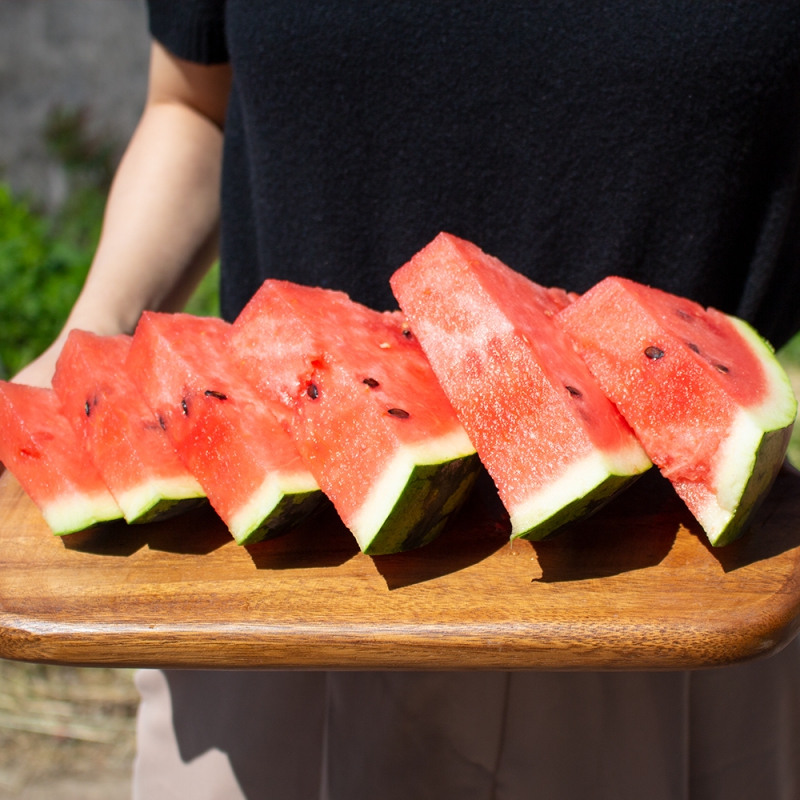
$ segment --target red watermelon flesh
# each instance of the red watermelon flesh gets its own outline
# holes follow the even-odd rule
[[[322,494],[291,439],[275,415],[283,410],[259,397],[236,370],[224,342],[230,325],[219,319],[147,312],[140,319],[125,366],[160,422],[182,460],[202,485],[210,502],[240,545],[282,533],[317,506]]]
[[[122,518],[122,512],[66,418],[60,412],[60,402],[53,391],[0,381],[0,427],[4,431],[0,441],[0,459],[13,474],[37,506],[54,534],[62,535],[86,529],[102,522]]]
[[[141,523],[174,515],[197,505],[205,496],[201,486],[182,463],[154,414],[123,368],[133,338],[124,335],[103,337],[84,331],[72,330],[59,358],[52,385],[62,404],[62,411],[83,442],[95,464],[124,513],[127,521]]]
[[[544,537],[563,524],[591,512],[651,465],[628,426],[596,383],[562,331],[553,322],[551,318],[573,300],[562,290],[541,288],[469,242],[442,233],[392,277],[392,289],[494,482],[512,520],[512,535],[536,539]]]
[[[435,378],[418,343],[410,335],[399,313],[380,313],[353,302],[343,293],[278,281],[266,281],[233,325],[230,340],[238,365],[262,394],[283,403],[290,412],[290,430],[312,472],[366,553],[388,553],[423,545],[436,535],[465,498],[479,466],[474,449]]]
[[[604,280],[556,317],[603,388],[635,430],[648,453],[699,520],[713,545],[723,545],[740,535],[769,488],[783,460],[797,407],[788,381],[770,348],[747,323],[682,298],[622,278],[612,277]]]

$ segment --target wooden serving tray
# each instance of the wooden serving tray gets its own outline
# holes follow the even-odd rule
[[[10,473],[0,476],[0,657],[23,660],[81,665],[223,668],[471,669],[671,669],[721,665],[765,655],[782,647],[797,630],[800,611],[800,477],[783,472],[749,533],[737,543],[715,551],[665,481],[653,469],[630,490],[590,519],[544,543],[508,542],[508,519],[485,475],[465,508],[438,541],[420,550],[394,556],[369,557],[359,553],[353,539],[330,509],[284,537],[244,548],[235,545],[219,519],[207,507],[161,524],[128,527],[117,522],[97,531],[56,539]]]

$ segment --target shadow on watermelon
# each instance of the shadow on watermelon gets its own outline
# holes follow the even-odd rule
[[[446,526],[442,533],[436,540],[422,548],[391,555],[371,556],[378,571],[384,579],[389,590],[393,590],[435,579],[459,571],[482,561],[508,544],[511,527],[508,514],[504,509],[489,474],[482,470],[464,506]]]
[[[797,527],[796,518],[788,509],[792,509],[791,499],[800,496],[800,474],[784,465],[779,474],[769,494],[753,519],[748,533],[740,539],[722,548],[713,548],[699,529],[696,534],[701,542],[726,573],[760,561],[772,558],[797,547],[800,543],[800,532]]]
[[[672,547],[680,524],[702,536],[702,530],[676,495],[667,480],[651,470],[623,495],[594,514],[591,518],[567,526],[554,538],[532,543],[543,575],[534,581],[549,583],[566,582],[607,577],[655,566],[665,559]]]

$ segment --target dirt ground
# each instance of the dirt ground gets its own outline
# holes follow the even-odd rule
[[[0,800],[130,800],[131,768],[135,750],[134,726],[139,694],[133,686],[133,670],[89,669],[33,665],[0,660]]]

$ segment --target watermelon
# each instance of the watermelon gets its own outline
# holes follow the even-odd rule
[[[591,513],[652,465],[630,429],[597,384],[563,332],[553,323],[553,317],[574,299],[561,290],[540,287],[470,243],[442,233],[391,277],[393,292],[494,482],[511,518],[513,536],[539,540],[566,523]]]
[[[203,502],[205,497],[202,487],[181,462],[154,414],[123,368],[132,338],[124,335],[103,337],[84,331],[72,330],[58,360],[52,385],[62,404],[62,411],[82,441],[129,523],[142,523],[165,518],[187,510]]]
[[[122,518],[123,514],[68,421],[60,412],[60,403],[53,390],[0,381],[0,424],[3,434],[0,438],[0,460],[15,476],[39,509],[53,533],[60,536],[93,527],[100,523]]]
[[[788,380],[769,345],[745,322],[685,299],[619,277],[606,278],[556,317],[601,385],[633,428],[652,460],[672,483],[715,546],[725,545],[742,534],[781,467],[798,407]]]
[[[391,553],[421,546],[434,538],[465,499],[480,466],[475,450],[438,383],[422,351],[398,312],[381,313],[352,302],[345,293],[270,280],[264,284],[234,323],[229,340],[239,367],[263,396],[285,404],[290,432],[313,474],[366,554]]]
[[[145,312],[139,321],[125,365],[135,385],[139,388],[185,465],[198,479],[210,502],[239,544],[247,544],[285,532],[318,506],[323,495],[275,413],[282,414],[283,408],[260,398],[235,369],[224,342],[229,326],[221,319]]]

